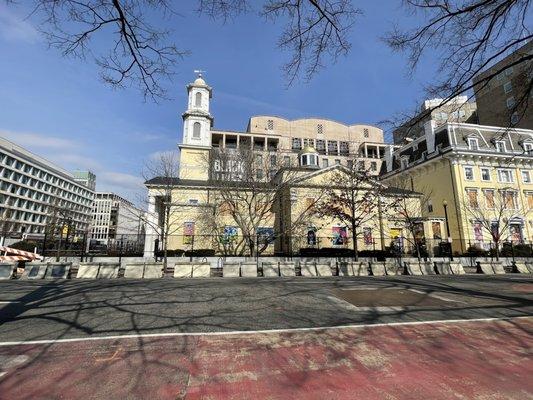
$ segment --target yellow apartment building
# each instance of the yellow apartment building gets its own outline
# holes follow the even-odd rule
[[[424,125],[424,135],[397,149],[388,149],[381,171],[381,181],[391,185],[408,183],[408,188],[425,194],[422,206],[422,213],[426,220],[435,222],[434,237],[449,237],[454,251],[463,253],[470,245],[486,249],[493,245],[493,234],[500,238],[500,242],[509,241],[519,243],[533,241],[533,184],[532,180],[533,154],[533,130],[503,128],[462,123],[448,123],[437,128],[432,120]],[[448,216],[449,233],[445,231],[445,223],[446,212]],[[439,229],[437,221],[441,222]]]

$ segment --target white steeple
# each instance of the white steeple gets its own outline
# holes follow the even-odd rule
[[[183,138],[183,144],[190,145],[211,147],[211,138],[210,129],[213,123],[213,118],[209,112],[209,102],[212,95],[212,88],[208,86],[202,77],[201,71],[196,71],[198,75],[197,79],[192,83],[187,86],[188,96],[188,107],[186,112],[182,115],[184,123]]]

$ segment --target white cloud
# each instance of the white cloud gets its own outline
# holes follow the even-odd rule
[[[0,136],[5,138],[23,147],[61,167],[67,170],[72,171],[76,169],[89,170],[96,174],[97,191],[110,191],[122,196],[135,202],[145,190],[143,186],[144,179],[142,177],[109,169],[104,160],[99,160],[89,156],[84,155],[82,151],[88,148],[80,142],[73,140],[55,137],[45,134],[20,132],[0,129]]]
[[[34,26],[11,9],[15,6],[10,6],[0,3],[0,36],[6,40],[11,41],[20,41],[30,43],[35,43],[39,38],[39,32],[33,27]]]
[[[289,107],[283,107],[278,104],[274,104],[262,101],[257,99],[235,94],[225,92],[217,91],[217,98],[223,99],[225,103],[237,105],[253,111],[254,115],[258,115],[257,112],[262,113],[277,113],[281,116],[285,116],[288,112],[298,114],[304,113],[300,110]]]
[[[78,147],[80,145],[73,140],[55,137],[45,134],[26,132],[22,132],[0,129],[0,137],[3,137],[23,147],[29,147],[37,150],[41,148],[60,150],[72,150]]]

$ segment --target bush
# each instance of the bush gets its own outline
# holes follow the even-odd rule
[[[305,257],[352,257],[354,253],[352,249],[344,248],[330,248],[327,247],[323,248],[301,248],[299,251],[299,255]]]
[[[184,255],[185,251],[186,250],[180,249],[168,249],[167,252],[167,256],[170,257],[180,257]],[[164,252],[163,250],[159,250],[156,255],[158,256],[156,257],[164,257]]]
[[[514,255],[516,257],[530,257],[532,254],[531,248],[529,245],[523,244],[511,245],[511,243],[506,242],[503,243],[500,255],[504,257],[510,257]]]
[[[473,257],[486,257],[489,253],[489,252],[477,246],[470,246],[467,250],[464,255],[466,256]]]
[[[39,248],[39,247],[38,243],[31,241],[21,241],[13,244],[9,246],[8,247],[19,250],[31,252],[34,252],[35,248]]]
[[[187,257],[210,257],[215,256],[215,250],[213,249],[196,249],[192,250],[188,250],[183,253]]]

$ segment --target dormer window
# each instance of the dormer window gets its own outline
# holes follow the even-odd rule
[[[267,121],[267,129],[269,130],[273,130],[274,128],[274,121],[270,119],[268,120]]]
[[[528,154],[533,154],[533,143],[529,142],[525,143],[523,143],[523,148],[525,153]]]
[[[467,140],[468,148],[471,150],[479,150],[479,143],[477,138],[468,138]]]
[[[401,167],[402,169],[406,169],[407,168],[409,164],[409,160],[408,157],[402,157],[401,160]]]
[[[504,141],[496,141],[495,144],[496,150],[501,153],[505,153],[506,151],[506,145]]]
[[[318,124],[317,127],[317,134],[322,135],[323,133],[323,126],[322,124]]]

